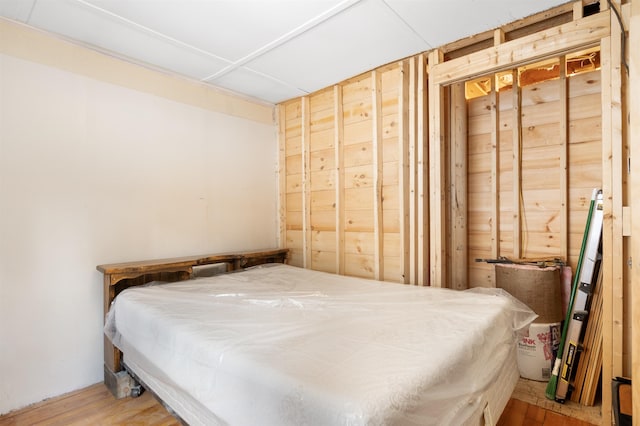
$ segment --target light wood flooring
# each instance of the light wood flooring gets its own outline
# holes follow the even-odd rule
[[[84,389],[38,403],[21,410],[15,411],[0,417],[0,426],[65,425],[104,425],[177,426],[181,424],[173,417],[147,392],[138,398],[127,398],[116,401],[103,384],[99,383]],[[591,421],[569,417],[555,411],[553,407],[544,409],[528,402],[513,398],[509,402],[497,426],[587,426],[600,423],[599,417]],[[520,389],[520,393],[526,393],[529,388],[525,387],[525,392]],[[584,407],[572,408],[575,412]],[[519,393],[517,388],[514,397]]]

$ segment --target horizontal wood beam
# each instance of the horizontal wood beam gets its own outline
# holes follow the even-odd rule
[[[569,50],[585,46],[598,44],[602,38],[607,37],[610,32],[610,12],[606,11],[591,16],[570,22],[563,25],[517,39],[458,58],[437,64],[430,65],[429,79],[435,84],[446,85],[482,75],[529,63],[545,57],[562,54]]]

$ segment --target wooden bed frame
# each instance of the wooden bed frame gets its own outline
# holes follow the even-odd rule
[[[113,300],[123,290],[129,287],[141,285],[154,281],[176,282],[191,279],[194,275],[194,267],[208,265],[225,264],[227,272],[266,263],[285,263],[288,253],[288,249],[270,249],[257,251],[224,253],[198,256],[98,265],[97,270],[103,273],[104,311],[105,319]],[[129,396],[137,384],[123,368],[121,351],[114,347],[110,340],[104,336],[104,378],[105,384],[117,399]]]

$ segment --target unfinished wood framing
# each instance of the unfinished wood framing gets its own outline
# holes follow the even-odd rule
[[[398,166],[398,188],[400,195],[398,202],[399,213],[400,249],[400,265],[402,273],[402,282],[406,284],[410,282],[410,234],[410,222],[411,218],[410,209],[410,175],[411,171],[410,164],[410,152],[409,154],[410,135],[415,133],[411,131],[411,126],[409,117],[410,91],[410,85],[412,77],[408,61],[403,61],[400,65],[401,79],[401,89],[398,94],[398,113],[402,115],[398,125],[398,157],[399,161]]]
[[[303,213],[303,267],[311,267],[311,211],[311,184],[310,161],[310,127],[309,98],[304,96],[302,99],[302,155],[302,191]]]
[[[302,145],[302,129],[301,112],[302,100],[298,99],[278,107],[281,114],[279,120],[280,124],[284,122],[284,132],[280,129],[279,133],[284,133],[284,137],[280,142],[281,148],[285,152],[279,156],[284,156],[284,171],[282,165],[280,166],[281,172],[281,179],[285,179],[285,194],[281,194],[283,214],[281,227],[284,231],[284,247],[290,248],[289,263],[303,267],[304,262],[303,251],[303,225],[302,212],[303,200],[302,196],[303,178]]]
[[[333,90],[334,110],[334,158],[336,171],[335,186],[335,194],[336,204],[335,211],[336,249],[335,263],[335,272],[342,275],[344,274],[345,255],[345,246],[344,219],[343,209],[344,203],[344,183],[345,179],[344,172],[344,130],[342,102],[342,86],[336,85]]]
[[[429,54],[429,144],[429,210],[430,214],[429,223],[430,278],[429,285],[437,287],[447,287],[446,265],[445,261],[446,253],[446,225],[445,196],[447,192],[446,175],[445,134],[445,114],[444,87],[430,77],[443,60],[443,53],[436,49]]]
[[[278,247],[286,247],[286,197],[287,191],[286,184],[287,180],[286,171],[286,144],[286,113],[284,105],[279,105],[277,108],[278,132],[278,211],[279,222],[278,227]]]
[[[418,168],[417,157],[418,141],[417,122],[418,100],[417,96],[418,90],[418,62],[416,57],[409,58],[409,109],[408,114],[409,133],[408,160],[409,176],[408,185],[409,196],[408,200],[409,208],[408,213],[409,217],[408,251],[409,251],[408,274],[408,283],[418,283],[418,277],[417,255],[418,245],[418,214],[417,209],[418,177]]]
[[[512,235],[512,254],[513,258],[518,259],[522,257],[522,249],[521,234],[522,236],[521,207],[522,181],[521,177],[522,155],[522,141],[521,88],[517,69],[513,69],[511,73],[512,83],[512,151],[513,155],[512,168],[512,224],[513,228]]]
[[[569,113],[569,103],[568,82],[566,70],[566,55],[561,55],[559,62],[559,69],[560,73],[559,84],[560,117],[559,121],[560,129],[559,133],[560,143],[560,148],[559,152],[560,158],[560,199],[561,203],[560,210],[560,223],[561,231],[559,237],[559,243],[560,249],[559,254],[562,259],[568,259],[569,249],[569,199],[569,177],[568,173],[569,163],[569,124],[570,120]]]
[[[428,86],[427,57],[423,54],[418,56],[417,67],[416,136],[416,170],[417,174],[416,195],[417,236],[416,241],[416,262],[417,274],[415,284],[420,285],[429,285],[429,277],[431,269],[430,252],[430,243],[431,237],[429,225],[431,216],[427,166],[428,168],[428,142],[429,122],[427,116],[429,107],[428,100]]]
[[[292,264],[318,270],[392,281],[407,282],[409,277],[408,218],[409,192],[406,183],[409,179],[409,140],[410,126],[407,108],[410,99],[409,90],[408,62],[404,61],[386,66],[311,95],[285,103],[285,115],[290,111],[294,116],[284,118],[285,127],[290,122],[289,129],[285,133],[285,160],[288,178],[285,221],[288,237],[285,241],[292,249]],[[299,245],[304,256],[295,256]],[[293,219],[289,226],[289,213]],[[294,115],[300,110],[300,117]]]
[[[602,87],[603,117],[602,133],[604,210],[603,231],[603,258],[602,262],[604,287],[603,298],[603,314],[605,331],[603,335],[603,383],[610,384],[614,377],[623,375],[624,349],[623,335],[624,319],[624,261],[622,229],[622,205],[623,187],[622,170],[624,166],[622,135],[622,61],[620,27],[613,13],[609,13],[611,20],[611,36],[602,39],[601,46],[603,53],[603,77]],[[603,392],[603,419],[611,419],[611,394]]]
[[[493,116],[494,104],[500,112],[503,98],[507,100],[507,91],[502,89],[496,103],[494,89],[487,96],[487,133],[488,162],[483,167],[480,124],[472,110],[481,111],[482,106],[470,107],[469,138],[469,173],[479,173],[469,180],[469,259],[473,254],[508,255],[501,248],[496,252],[493,242],[487,251],[477,250],[481,241],[494,241],[495,235],[490,225],[500,220],[496,205],[503,214],[509,207],[514,219],[509,223],[523,225],[520,234],[525,236],[525,241],[517,241],[514,229],[508,229],[514,238],[510,252],[525,257],[552,253],[567,258],[570,264],[575,264],[578,246],[577,237],[584,226],[584,199],[588,199],[589,187],[602,187],[608,199],[605,208],[603,297],[605,302],[604,325],[611,331],[604,347],[603,400],[603,419],[611,417],[610,380],[615,371],[622,373],[622,295],[623,282],[622,223],[622,179],[613,169],[622,170],[621,97],[622,86],[619,80],[620,55],[609,37],[612,15],[608,11],[584,18],[578,18],[561,26],[448,61],[430,64],[430,124],[441,127],[430,132],[433,153],[441,143],[442,119],[435,110],[442,106],[442,90],[458,82],[488,76],[547,58],[558,57],[579,49],[600,44],[602,61],[602,95],[599,89],[599,77],[568,78],[563,71],[556,83],[548,82],[536,85],[534,93],[525,87],[520,93],[512,87],[511,106],[513,111],[522,110],[508,122]],[[511,149],[510,184],[512,189],[511,206],[499,199],[492,198],[490,218],[473,206],[488,205],[484,195],[473,196],[483,173],[488,173],[487,183],[495,198],[505,187],[500,182],[501,174],[494,175],[495,160],[493,147],[503,144],[502,135],[498,143],[495,136],[495,122],[500,122],[499,130],[513,125]],[[472,265],[470,260],[469,282],[476,285],[495,285],[490,269]],[[549,130],[555,126],[553,147],[546,142],[535,149],[535,134]],[[544,211],[536,212],[536,206],[557,205],[556,212],[544,220]],[[443,184],[434,180],[443,179],[441,173],[433,173],[431,183],[436,189]],[[597,130],[600,122],[602,126],[602,140],[593,140],[593,130]],[[533,167],[553,167],[539,174],[533,173]],[[449,220],[456,224],[460,217],[453,209]],[[447,224],[433,219],[431,229]],[[430,158],[431,164],[440,165],[441,158]],[[593,105],[601,108],[596,117],[592,113]],[[509,244],[501,232],[498,241]],[[482,232],[490,232],[491,238],[480,237]],[[434,263],[431,269],[445,267]],[[544,97],[555,92],[555,99]],[[457,286],[453,281],[442,285]],[[553,180],[557,189],[550,190]],[[451,151],[457,149],[453,140]],[[610,304],[607,311],[607,292]],[[593,151],[599,146],[600,154]]]
[[[624,295],[630,293],[623,248],[623,210],[625,159],[623,117],[639,116],[637,100],[627,115],[622,95],[625,81],[621,73],[620,27],[606,2],[600,2],[603,11],[583,18],[583,1],[576,1],[519,22],[380,68],[308,97],[307,107],[302,99],[292,100],[279,108],[280,133],[285,194],[281,195],[282,239],[291,252],[290,263],[303,265],[309,251],[312,260],[307,267],[346,274],[414,284],[457,288],[496,285],[492,266],[474,259],[504,256],[516,258],[557,256],[576,266],[592,188],[601,187],[605,194],[603,244],[603,418],[606,424],[611,416],[610,377],[625,374],[624,331],[631,319],[624,316]],[[569,65],[579,52],[599,52],[597,67],[576,74]],[[638,0],[625,8],[631,16],[630,46],[639,46]],[[486,92],[479,85],[473,98],[465,98],[465,83],[489,78],[491,85]],[[535,66],[547,67],[548,78],[525,80],[528,69]],[[319,127],[330,133],[330,162],[325,162]],[[637,215],[627,221],[627,234],[640,233]],[[638,127],[631,124],[631,152],[638,147]],[[631,69],[637,81],[637,53],[630,52]],[[314,107],[323,96],[331,99],[326,110]],[[638,332],[634,333],[632,353],[639,353]],[[640,364],[633,358],[633,371],[638,371]],[[332,224],[323,219],[328,211]]]
[[[437,81],[440,85],[446,85],[484,75],[490,72],[494,72],[533,62],[540,59],[561,55],[571,47],[589,46],[600,42],[601,38],[609,36],[610,26],[609,13],[601,13],[527,36],[503,44],[442,63],[437,67],[430,70],[429,79]]]
[[[631,244],[630,263],[628,271],[630,278],[626,281],[635,283],[630,295],[632,306],[636,307],[640,306],[640,291],[637,291],[640,280],[640,244],[636,241],[640,236],[640,209],[640,175],[637,166],[629,171],[629,187],[631,188],[629,196],[631,210],[636,212],[631,219],[631,236],[636,238],[635,244]],[[630,86],[627,93],[640,93],[640,48],[640,5],[640,1],[634,0],[631,4],[629,34],[629,45],[635,47],[629,51],[629,78]],[[636,378],[636,385],[632,386],[633,412],[636,413],[635,421],[638,425],[638,413],[640,413],[640,388],[637,384],[640,373],[640,329],[640,309],[632,309],[630,322],[636,327],[632,327],[631,349],[632,357],[631,375]],[[640,96],[629,96],[629,115],[630,119],[629,128],[630,152],[632,157],[637,153],[640,159]],[[631,157],[630,161],[635,161]]]
[[[452,212],[451,248],[450,265],[451,287],[459,290],[468,288],[468,268],[455,267],[458,265],[467,265],[468,261],[467,197],[468,193],[467,180],[467,162],[468,158],[467,147],[468,140],[467,117],[468,113],[465,92],[465,86],[462,82],[451,86],[450,106],[451,112],[450,140],[451,146],[450,170],[452,175],[450,179],[451,206]]]
[[[372,151],[373,155],[373,196],[374,204],[373,208],[374,220],[374,279],[381,280],[384,276],[384,262],[383,258],[384,244],[383,215],[383,210],[382,206],[383,202],[382,190],[383,172],[382,111],[382,82],[380,73],[376,70],[371,74],[372,87],[371,94],[372,92],[373,132],[373,147]]]
[[[491,247],[491,254],[490,258],[494,259],[498,257],[500,252],[500,239],[499,235],[500,231],[500,153],[500,147],[499,136],[500,132],[499,113],[499,99],[496,77],[491,77],[490,82],[491,91],[489,95],[490,99],[490,135],[491,139],[490,160],[490,175],[491,193],[489,198],[491,207],[491,218],[490,225],[491,231],[490,235]]]

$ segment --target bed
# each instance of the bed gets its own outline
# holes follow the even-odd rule
[[[159,261],[97,267],[105,274],[105,381],[116,395],[121,383],[132,377],[151,391],[186,424],[201,425],[430,425],[495,424],[519,378],[516,363],[516,333],[536,318],[532,311],[499,289],[452,290],[387,283],[325,273],[285,265],[286,250],[267,251],[218,255],[171,261]],[[223,274],[194,278],[194,267],[208,263],[225,265]]]

